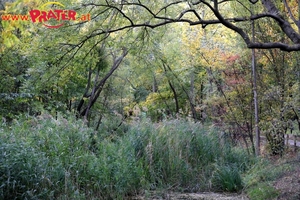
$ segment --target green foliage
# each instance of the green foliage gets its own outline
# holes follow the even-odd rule
[[[51,188],[53,191],[56,185],[58,188],[57,181],[63,180],[63,175],[64,173],[63,168],[59,167],[53,168],[52,174],[47,174],[49,161],[46,156],[44,152],[41,152],[31,147],[26,143],[22,142],[14,143],[9,144],[2,141],[0,149],[0,162],[1,160],[0,173],[2,174],[0,178],[1,185],[0,192],[0,198],[3,199],[32,199],[51,198],[52,194]],[[55,180],[57,182],[49,182]],[[62,175],[59,178],[59,173]]]
[[[285,167],[286,166],[282,166],[276,167],[267,161],[265,160],[260,160],[250,169],[244,179],[246,186],[247,187],[251,187],[256,185],[257,183],[266,181],[270,181],[274,180],[278,177],[286,170]]]
[[[190,191],[198,191],[212,189],[210,184],[212,176],[217,169],[216,164],[231,163],[236,166],[251,165],[251,158],[245,152],[233,150],[231,146],[220,145],[216,130],[206,128],[199,124],[190,122],[183,120],[173,120],[169,121],[164,121],[154,126],[149,122],[145,121],[137,126],[133,126],[129,131],[133,133],[132,144],[135,149],[135,154],[142,162],[146,171],[146,176],[150,181],[151,188],[158,188],[161,186],[167,186]],[[242,167],[235,167],[237,175],[246,169]],[[241,190],[240,185],[234,189]],[[212,188],[218,188],[213,185]],[[240,153],[243,155],[238,155]]]
[[[261,159],[255,164],[253,166],[247,173],[244,177],[243,180],[245,184],[245,188],[246,192],[250,198],[254,200],[259,199],[263,200],[264,199],[273,199],[279,195],[279,191],[276,190],[272,185],[272,181],[276,180],[279,177],[287,171],[291,170],[291,166],[282,164],[280,165],[274,165],[274,163],[270,163],[269,161]]]
[[[268,138],[268,149],[271,154],[279,155],[283,155],[285,149],[284,140],[284,135],[289,128],[293,129],[297,132],[298,127],[292,127],[293,122],[299,115],[299,79],[299,68],[297,65],[299,58],[299,56],[297,52],[289,54],[275,50],[268,50],[270,51],[261,53],[265,56],[260,56],[260,61],[264,67],[257,71],[264,76],[260,78],[261,82],[260,85],[261,105],[260,124],[261,132]]]
[[[215,190],[231,192],[235,192],[240,191],[243,187],[242,179],[239,171],[235,166],[229,165],[225,165],[221,166],[217,166],[212,178],[212,183],[214,187]]]
[[[13,118],[17,115],[21,113],[26,113],[30,112],[31,113],[35,111],[35,106],[33,103],[32,94],[26,91],[22,90],[23,83],[28,79],[28,75],[25,73],[28,67],[29,61],[26,56],[22,55],[17,45],[16,47],[7,49],[1,54],[0,52],[0,66],[1,64],[0,73],[0,115],[8,120]]]
[[[198,191],[214,190],[231,191],[238,191],[242,189],[242,183],[238,177],[252,165],[253,159],[244,152],[220,143],[216,130],[194,123],[183,120],[164,121],[158,124],[153,124],[147,120],[131,125],[126,133],[113,139],[108,135],[103,136],[89,128],[81,121],[77,121],[72,118],[66,119],[59,115],[56,120],[49,114],[43,114],[35,118],[24,117],[14,121],[12,125],[3,125],[0,130],[1,147],[0,152],[0,173],[5,175],[0,178],[1,187],[0,192],[0,199],[18,198],[23,199],[85,199],[89,198],[120,199],[137,194],[143,190],[166,188],[175,190]]]
[[[89,195],[107,197],[111,196],[114,199],[132,192],[140,185],[140,180],[135,177],[141,177],[138,166],[133,165],[135,161],[132,157],[130,145],[122,143],[112,143],[106,140],[96,146],[93,145],[92,140],[93,131],[85,126],[82,122],[69,121],[61,117],[57,120],[53,119],[50,115],[42,115],[37,118],[26,119],[15,122],[12,127],[4,127],[1,131],[1,168],[1,174],[6,174],[1,179],[1,198],[8,199],[13,198],[28,198],[33,199],[42,198],[51,199],[89,197]]]
[[[279,195],[279,191],[277,191],[274,187],[269,184],[264,182],[265,183],[258,183],[257,187],[253,188],[251,188],[248,192],[248,196],[249,194],[250,199],[257,200],[271,200],[275,198]]]
[[[219,162],[215,164],[215,169],[212,175],[212,184],[214,189],[218,191],[237,192],[243,190],[244,184],[242,178],[242,174],[248,172],[250,166],[251,166],[255,163],[255,159],[249,159],[249,156],[245,150],[238,148],[232,148],[229,143],[225,145],[223,152],[222,157]]]
[[[265,129],[263,129],[266,134],[267,139],[268,143],[268,148],[270,152],[274,155],[280,155],[282,156],[285,149],[284,138],[285,130],[285,126],[284,122],[273,119],[272,122],[265,122],[262,127]]]

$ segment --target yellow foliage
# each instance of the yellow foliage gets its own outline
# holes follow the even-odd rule
[[[192,66],[200,66],[204,67],[205,66],[209,67],[213,69],[226,69],[226,64],[227,58],[236,52],[228,53],[226,46],[229,46],[232,51],[231,45],[228,45],[233,41],[224,36],[226,35],[230,37],[234,37],[231,31],[221,28],[214,29],[215,26],[212,26],[205,29],[201,29],[200,27],[190,27],[185,29],[182,34],[182,40],[186,50],[185,53],[187,58],[187,62]]]

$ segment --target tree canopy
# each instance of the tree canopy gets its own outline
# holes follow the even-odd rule
[[[201,0],[191,0],[171,1],[169,0],[161,2],[145,1],[122,1],[106,1],[102,3],[87,2],[83,3],[83,7],[97,8],[101,10],[101,15],[113,15],[117,18],[122,18],[122,23],[116,23],[112,24],[108,27],[101,26],[92,33],[90,37],[103,34],[111,33],[127,29],[141,27],[155,28],[172,23],[181,22],[187,23],[191,26],[201,25],[204,29],[207,25],[220,24],[239,34],[249,49],[250,48],[263,49],[278,48],[284,51],[296,51],[300,49],[300,36],[299,32],[300,26],[298,7],[298,1],[281,1],[265,0],[257,1],[247,0],[239,1],[215,0],[211,1]],[[251,38],[251,29],[243,24],[252,21],[259,23],[274,22],[278,28],[277,33],[281,36],[275,40],[259,41],[253,41]]]
[[[29,20],[13,20],[12,16],[25,16],[33,9],[54,9],[61,6],[55,4],[44,8],[45,2],[41,0],[19,0],[2,4],[1,17],[0,42],[1,81],[0,92],[1,116],[8,121],[13,119],[20,114],[38,115],[45,111],[55,116],[59,113],[71,113],[78,118],[83,118],[89,126],[94,127],[97,131],[101,129],[106,130],[108,135],[131,121],[141,117],[148,117],[157,122],[169,118],[183,117],[197,122],[212,123],[231,135],[235,141],[242,139],[249,149],[253,149],[255,120],[253,110],[254,104],[252,93],[255,87],[258,94],[260,125],[263,134],[273,143],[273,152],[278,153],[278,141],[273,140],[277,135],[300,126],[299,99],[299,90],[300,70],[298,65],[300,44],[299,21],[299,3],[293,0],[229,1],[166,0],[159,2],[136,0],[129,1],[123,0],[75,1],[63,0],[59,2],[67,10],[76,11],[77,20],[66,20],[60,28],[50,28],[40,23],[34,23]],[[257,86],[254,87],[251,69],[251,55],[249,49],[254,49],[257,66]],[[104,125],[106,120],[111,122],[109,126]],[[50,20],[48,25],[55,22]]]

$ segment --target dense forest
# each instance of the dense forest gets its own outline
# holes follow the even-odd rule
[[[297,151],[297,136],[300,132],[300,2],[295,0],[210,0],[163,0],[159,1],[141,0],[62,0],[53,2],[45,0],[1,0],[0,5],[0,194],[0,199],[117,199],[132,198],[140,195],[151,198],[154,191],[199,192],[243,192],[251,199],[270,199],[278,197],[281,193],[269,183],[282,172],[292,167],[283,164],[273,169],[269,159],[282,159],[291,151]],[[295,200],[300,196],[300,192],[294,194]],[[294,147],[290,146],[290,142],[295,142]]]

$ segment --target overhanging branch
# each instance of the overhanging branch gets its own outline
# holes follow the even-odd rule
[[[299,51],[300,49],[300,44],[294,44],[290,45],[283,43],[278,42],[262,43],[255,43],[249,42],[251,43],[247,44],[247,47],[251,49],[272,49],[277,48],[283,51],[291,52],[294,51]]]
[[[191,26],[200,25],[204,28],[208,25],[221,24],[239,34],[246,44],[248,48],[256,48],[263,49],[278,48],[284,51],[296,51],[300,50],[300,35],[294,30],[289,21],[284,18],[271,0],[260,0],[266,11],[266,13],[253,14],[250,16],[226,18],[220,13],[219,8],[220,2],[225,3],[230,0],[221,1],[215,0],[203,0],[193,1],[181,0],[175,1],[163,6],[156,11],[149,6],[138,1],[132,2],[124,0],[119,3],[106,1],[106,4],[95,4],[93,3],[85,4],[85,6],[96,6],[105,7],[117,11],[127,22],[122,26],[94,31],[88,38],[103,34],[107,34],[133,28],[141,27],[153,29],[162,26],[172,23],[176,23],[180,22],[187,23]],[[249,37],[246,29],[238,27],[236,23],[262,19],[264,18],[270,18],[277,22],[283,33],[292,41],[288,43],[273,42],[263,43],[253,43]],[[127,14],[126,7],[129,8],[129,6],[140,7],[145,13],[145,15],[150,17],[143,22],[137,22],[134,17]],[[213,13],[214,17],[211,19],[202,19],[194,6],[198,5],[203,4],[207,10],[208,9]],[[165,11],[173,9],[175,10],[179,8],[179,4],[183,4],[185,3],[190,9],[185,9],[178,14],[177,17],[171,17],[161,13]],[[187,13],[192,13],[195,18],[185,17]]]

